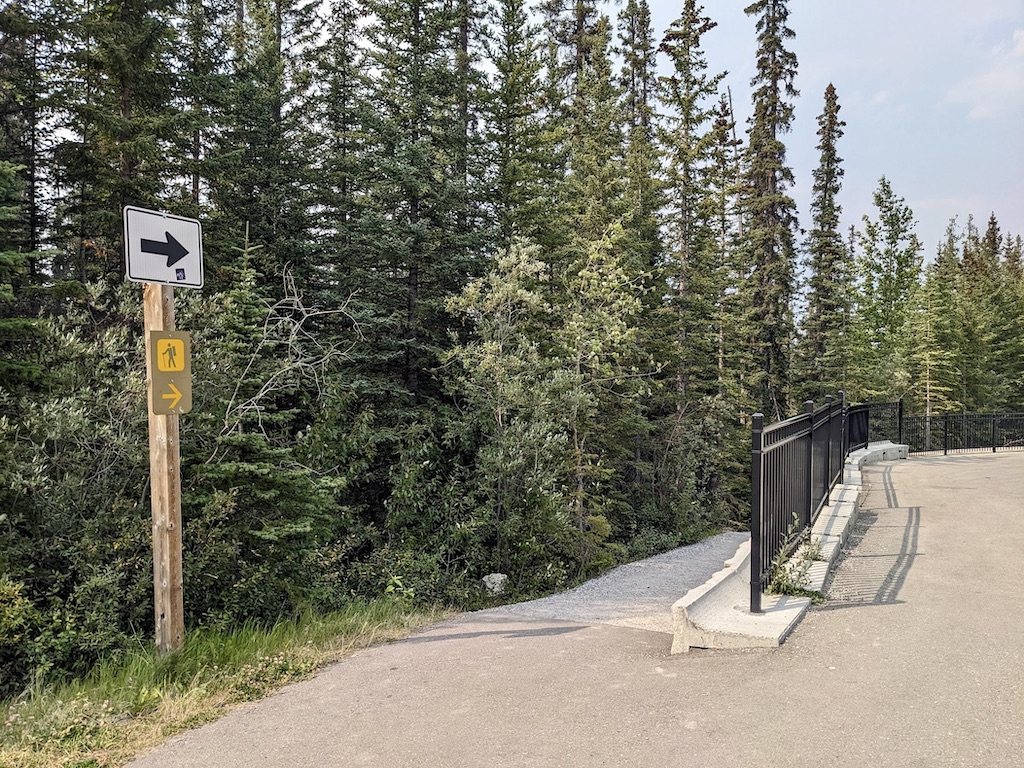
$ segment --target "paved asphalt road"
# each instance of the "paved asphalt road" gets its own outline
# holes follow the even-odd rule
[[[669,634],[602,623],[577,623],[491,612],[461,616],[401,642],[366,650],[260,703],[245,706],[219,721],[179,737],[133,764],[136,768],[300,766],[440,766],[444,768],[503,766],[686,766],[703,767],[938,766],[1024,766],[1024,453],[915,459],[866,468],[868,489],[851,549],[834,574],[827,603],[812,610],[779,650],[702,651],[671,657]]]

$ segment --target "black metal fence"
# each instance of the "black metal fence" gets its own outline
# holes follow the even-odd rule
[[[751,612],[761,612],[761,594],[770,577],[773,563],[790,553],[812,525],[832,488],[841,476],[848,447],[846,425],[847,409],[842,398],[827,397],[825,405],[815,411],[812,401],[807,401],[804,414],[765,427],[762,414],[753,414],[752,438],[751,576]]]
[[[850,406],[848,410],[849,450],[851,451],[866,447],[871,442],[889,440],[898,444],[902,443],[903,407],[902,401],[897,402],[865,404]]]
[[[841,393],[837,400],[828,397],[824,406],[816,410],[809,400],[803,414],[766,427],[761,414],[753,414],[752,447],[751,548],[750,611],[761,612],[761,595],[770,578],[774,563],[789,555],[813,525],[832,488],[841,477],[847,455],[874,442],[887,440],[908,446],[911,454],[971,452],[1024,449],[1024,414],[947,414],[927,416],[905,416],[902,401],[846,406]]]
[[[850,451],[872,442],[886,440],[908,445],[910,454],[937,454],[1024,449],[1024,413],[985,414],[950,413],[926,416],[905,414],[902,402],[858,405],[849,408],[850,433]]]
[[[909,447],[911,453],[922,454],[977,452],[995,452],[1001,450],[1024,450],[1024,414],[942,414],[929,416],[904,416],[902,423],[903,440]]]

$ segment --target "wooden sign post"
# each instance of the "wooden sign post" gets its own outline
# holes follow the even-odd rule
[[[201,223],[197,220],[126,205],[123,210],[125,275],[130,281],[143,283],[151,479],[152,532],[154,563],[154,604],[156,645],[159,653],[181,649],[184,640],[181,491],[179,415],[188,412],[192,407],[190,345],[189,334],[175,332],[174,286],[202,289],[204,279]]]
[[[156,414],[153,406],[154,398],[160,396],[153,385],[152,331],[175,331],[174,287],[150,283],[144,283],[144,320],[145,330],[150,448],[152,527],[154,563],[154,610],[157,648],[161,653],[182,648],[184,638],[180,456],[178,413]]]

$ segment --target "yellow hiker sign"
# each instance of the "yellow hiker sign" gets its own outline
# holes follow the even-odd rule
[[[165,331],[151,331],[149,348],[150,356],[150,370],[152,378],[151,395],[151,410],[155,415],[185,414],[192,409],[190,342],[190,336],[187,332]]]

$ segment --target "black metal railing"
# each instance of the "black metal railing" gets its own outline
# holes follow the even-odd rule
[[[928,416],[904,416],[902,424],[903,441],[907,444],[911,453],[918,454],[954,453],[1024,449],[1024,414],[960,414],[948,413]]]
[[[855,405],[848,408],[848,431],[849,439],[848,452],[866,447],[869,443],[889,440],[895,443],[902,443],[903,407],[902,401],[884,403],[871,403]]]
[[[752,436],[751,572],[751,612],[761,613],[761,594],[770,577],[773,564],[779,559],[788,555],[814,523],[832,488],[841,476],[849,445],[846,430],[847,409],[841,395],[837,400],[827,396],[825,405],[815,411],[813,402],[807,401],[804,414],[765,427],[762,414],[754,414]]]
[[[753,414],[752,445],[751,549],[750,612],[761,613],[761,594],[770,579],[773,565],[788,556],[813,525],[831,490],[842,476],[847,455],[872,443],[886,440],[907,445],[911,454],[952,453],[1024,449],[1024,414],[946,414],[927,416],[905,416],[902,401],[846,406],[841,392],[837,400],[827,397],[825,405],[815,411],[812,401],[807,401],[804,414],[765,427],[762,414]]]

